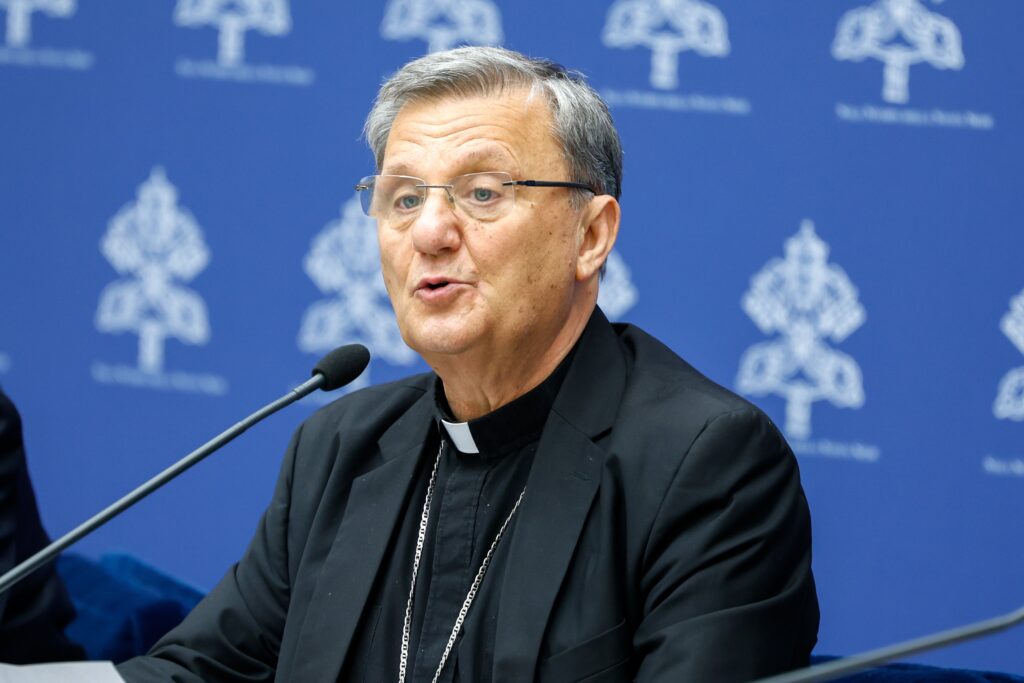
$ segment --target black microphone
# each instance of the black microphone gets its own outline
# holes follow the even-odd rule
[[[358,377],[369,363],[370,355],[366,347],[359,344],[349,344],[335,349],[322,358],[313,368],[312,373],[314,380],[321,375],[323,380],[319,387],[325,391],[331,391],[346,385]],[[317,387],[313,387],[308,393]]]
[[[326,355],[314,367],[311,378],[280,398],[248,416],[206,443],[134,490],[4,574],[0,578],[0,594],[8,590],[20,580],[52,559],[62,551],[170,481],[241,434],[256,423],[318,389],[329,391],[344,386],[359,376],[368,364],[370,357],[368,350],[363,345],[353,344],[337,348]]]
[[[1024,622],[1024,605],[1014,612],[955,628],[880,648],[860,654],[842,658],[803,669],[762,679],[755,683],[807,683],[828,681],[910,655],[946,646],[1002,631]]]

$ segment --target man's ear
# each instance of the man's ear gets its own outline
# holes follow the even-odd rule
[[[586,281],[599,272],[613,248],[617,237],[621,215],[621,211],[618,201],[610,195],[597,195],[584,207],[582,213],[581,236],[576,271],[576,281]]]

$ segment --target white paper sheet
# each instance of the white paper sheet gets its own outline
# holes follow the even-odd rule
[[[111,662],[63,662],[20,666],[0,664],[0,683],[123,683],[123,679],[119,676]]]

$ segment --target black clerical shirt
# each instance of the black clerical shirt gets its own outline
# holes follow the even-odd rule
[[[418,480],[404,504],[404,511],[360,621],[353,648],[339,681],[397,681],[405,615],[418,532],[429,479],[440,449],[440,458],[414,597],[406,681],[431,682],[461,608],[483,560],[525,486],[543,427],[570,364],[572,353],[541,385],[492,413],[467,423],[461,430],[444,426],[440,420],[453,422],[439,380],[434,386],[437,409],[436,427],[427,441]],[[482,681],[491,679],[498,607],[515,521],[514,516],[497,547],[439,681]],[[459,435],[468,432],[479,453],[459,452],[448,429]]]

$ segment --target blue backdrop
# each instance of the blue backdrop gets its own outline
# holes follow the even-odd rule
[[[1024,508],[1024,201],[1024,94],[1019,40],[1024,4],[989,0],[616,1],[448,0],[368,3],[196,0],[0,0],[6,35],[0,50],[0,381],[23,411],[32,470],[48,530],[59,535],[255,407],[303,379],[321,351],[347,340],[363,340],[376,355],[361,383],[385,381],[423,368],[397,337],[380,284],[373,230],[351,205],[353,182],[373,169],[358,132],[380,79],[422,52],[468,41],[493,42],[580,68],[609,100],[626,149],[623,231],[601,297],[610,315],[645,327],[717,381],[751,397],[782,425],[798,453],[814,520],[815,565],[823,611],[819,653],[848,653],[1000,613],[1024,603],[1020,522]],[[273,419],[83,543],[86,553],[126,549],[203,588],[210,588],[244,547],[270,492],[288,435],[319,403],[311,399]],[[941,664],[1024,671],[1020,631],[925,657]]]

